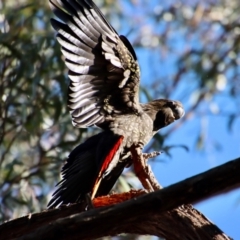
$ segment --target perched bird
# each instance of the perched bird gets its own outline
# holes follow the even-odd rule
[[[70,154],[62,170],[62,180],[58,183],[58,187],[48,205],[49,208],[80,201],[89,192],[93,197],[108,194],[125,167],[132,164],[131,146],[138,145],[144,147],[158,130],[170,124],[184,115],[183,105],[179,102],[165,99],[158,99],[145,104],[139,103],[139,90],[140,72],[136,55],[133,48],[126,37],[118,35],[94,3],[90,0],[50,0],[50,6],[54,13],[61,21],[51,19],[51,24],[57,32],[57,40],[62,46],[61,50],[65,58],[65,63],[69,70],[68,75],[70,79],[68,106],[70,110],[73,125],[79,128],[86,128],[92,126],[96,126],[104,130],[76,147]]]

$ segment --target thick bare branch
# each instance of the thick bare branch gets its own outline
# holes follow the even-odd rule
[[[55,209],[14,220],[0,226],[0,235],[5,237],[5,239],[66,239],[70,237],[73,239],[92,239],[103,236],[110,235],[115,235],[124,232],[128,233],[149,234],[163,237],[169,240],[188,239],[222,240],[230,239],[216,226],[200,213],[189,205],[181,205],[199,201],[211,196],[231,190],[239,186],[240,182],[240,158],[225,164],[155,192],[144,195],[116,205],[93,209],[88,211],[82,212],[83,206],[79,204],[74,205],[60,209]],[[130,197],[140,195],[137,191]],[[119,198],[126,194],[120,194],[116,201],[119,202]],[[111,196],[107,196],[105,201],[111,200]],[[95,206],[97,205],[97,198],[94,202]]]

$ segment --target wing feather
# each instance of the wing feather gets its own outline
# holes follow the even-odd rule
[[[65,63],[69,70],[69,76],[70,80],[68,105],[74,126],[81,127],[87,127],[91,125],[101,126],[102,123],[105,123],[114,116],[127,113],[140,114],[142,110],[138,97],[140,72],[135,53],[131,45],[125,37],[119,36],[100,11],[91,0],[50,0],[50,5],[54,13],[61,21],[51,19],[52,27],[57,31],[57,39],[62,47],[62,52],[65,58]]]

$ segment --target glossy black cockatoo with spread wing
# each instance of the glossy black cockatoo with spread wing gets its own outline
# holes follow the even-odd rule
[[[51,24],[57,32],[57,39],[60,44],[69,71],[68,75],[70,79],[68,105],[72,118],[73,125],[79,128],[86,128],[92,126],[96,126],[104,130],[76,147],[70,154],[62,170],[62,180],[58,183],[58,187],[48,205],[50,208],[79,201],[83,199],[88,192],[94,197],[108,194],[125,167],[132,164],[131,147],[135,144],[144,147],[158,130],[170,124],[184,115],[184,111],[181,102],[164,99],[155,100],[145,104],[139,103],[139,90],[140,72],[136,55],[133,48],[125,36],[119,36],[100,11],[91,0],[50,0],[50,6],[54,13],[61,21],[51,19]]]

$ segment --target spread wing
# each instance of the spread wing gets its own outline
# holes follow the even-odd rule
[[[103,16],[101,12],[91,0],[50,0],[50,5],[54,13],[61,21],[61,22],[51,18],[52,27],[57,31],[57,39],[62,47],[62,52],[65,58],[65,62],[69,70],[69,77],[70,79],[68,104],[72,118],[73,125],[81,128],[96,125],[98,126],[106,122],[111,121],[113,117],[119,114],[131,113],[140,114],[142,111],[138,97],[140,72],[135,53],[129,41],[123,36],[119,36]]]

